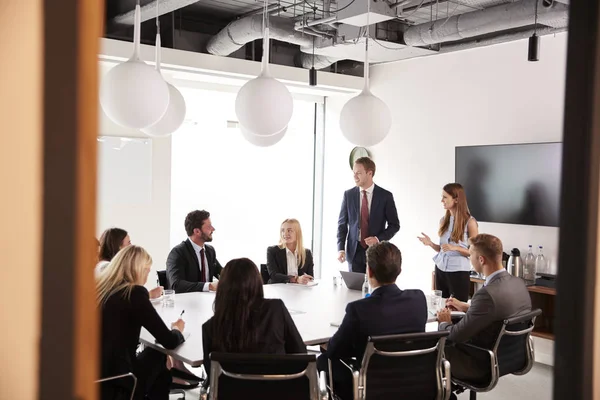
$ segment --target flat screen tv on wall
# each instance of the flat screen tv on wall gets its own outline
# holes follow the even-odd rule
[[[559,218],[560,187],[562,152],[562,143],[538,143],[529,144],[456,147],[455,170],[455,180],[464,186],[471,213],[478,221],[527,225],[558,227]]]

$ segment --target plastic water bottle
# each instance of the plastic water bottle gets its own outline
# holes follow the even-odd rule
[[[362,287],[362,293],[364,298],[371,296],[370,295],[370,286],[368,280],[368,276],[369,275],[365,274],[365,280]]]
[[[533,253],[532,245],[529,245],[528,253],[524,261],[524,279],[526,284],[534,284],[536,277],[536,258]]]
[[[543,254],[543,246],[539,245],[539,252],[535,260],[535,267],[536,273],[548,273],[547,268],[547,261]]]

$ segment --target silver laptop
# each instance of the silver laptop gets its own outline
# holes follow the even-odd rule
[[[344,271],[340,271],[343,279],[348,289],[357,290],[361,290],[365,279],[365,274],[363,273],[352,272]]]

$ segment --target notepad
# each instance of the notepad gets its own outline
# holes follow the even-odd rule
[[[317,281],[311,281],[306,284],[292,283],[288,283],[288,284],[297,286],[308,287],[312,287],[317,285],[320,283]]]

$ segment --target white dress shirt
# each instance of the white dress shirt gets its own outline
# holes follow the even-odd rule
[[[189,242],[191,243],[199,263],[199,265],[201,271],[202,261],[200,252],[203,248],[204,250],[204,265],[206,266],[205,270],[205,274],[204,277],[205,283],[202,290],[204,292],[208,292],[209,290],[209,274],[210,274],[208,265],[208,261],[206,257],[206,250],[204,246],[202,246],[202,247],[198,245],[190,239],[188,238]]]
[[[297,255],[297,249],[294,253],[288,248],[286,247],[287,269],[287,275],[292,276],[298,276]]]

